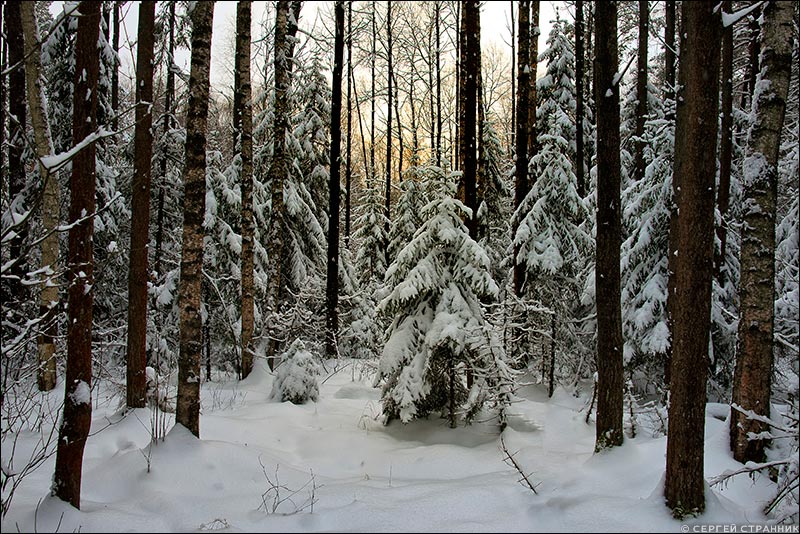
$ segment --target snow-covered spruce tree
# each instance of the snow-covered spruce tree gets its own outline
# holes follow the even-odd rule
[[[451,427],[455,427],[458,412],[463,412],[468,422],[488,399],[499,403],[501,410],[501,426],[512,387],[512,374],[506,363],[502,347],[484,316],[481,299],[496,297],[498,289],[489,272],[489,259],[484,250],[471,238],[463,221],[470,211],[454,197],[455,188],[454,178],[441,172],[435,179],[430,201],[422,210],[423,224],[387,270],[386,277],[389,294],[379,303],[379,313],[391,319],[387,341],[381,356],[376,384],[383,381],[382,398],[386,424],[397,418],[404,422],[440,411],[447,413]],[[464,371],[471,371],[475,379],[471,390],[467,390]]]
[[[356,267],[360,277],[361,284],[375,288],[377,284],[383,281],[386,270],[385,255],[383,248],[386,242],[385,225],[386,219],[384,211],[382,194],[376,181],[367,180],[363,192],[358,216],[355,221],[354,243],[357,243]]]
[[[547,74],[537,82],[537,87],[542,98],[537,113],[539,150],[529,163],[535,179],[528,194],[518,208],[514,216],[520,223],[514,236],[514,244],[519,247],[518,259],[524,263],[527,271],[526,296],[547,311],[531,318],[537,329],[550,331],[550,348],[549,381],[552,389],[555,378],[554,354],[576,344],[572,324],[572,306],[576,302],[581,286],[578,276],[582,271],[592,240],[585,227],[589,214],[576,189],[576,178],[574,173],[575,135],[574,113],[575,107],[572,41],[567,24],[557,19],[548,40],[549,48],[539,58],[548,60]]]
[[[479,166],[480,173],[478,187],[479,206],[477,215],[479,242],[489,256],[492,267],[492,275],[500,287],[503,287],[508,273],[507,263],[509,256],[507,252],[510,242],[510,228],[509,223],[513,211],[512,204],[511,180],[513,175],[512,161],[504,154],[501,140],[493,121],[486,119],[483,126],[483,162]]]
[[[269,398],[281,402],[290,402],[294,404],[304,404],[309,401],[317,401],[319,396],[319,388],[318,377],[321,373],[321,367],[316,356],[307,349],[304,342],[299,338],[292,343],[282,355],[276,369],[276,375]]]
[[[536,121],[539,137],[538,142],[541,147],[544,142],[543,136],[558,132],[567,142],[565,154],[569,161],[574,163],[576,151],[575,142],[575,124],[574,120],[576,107],[575,92],[575,68],[573,27],[565,21],[561,20],[558,13],[547,40],[547,49],[537,58],[540,64],[546,62],[546,74],[536,81],[537,100]],[[535,173],[540,169],[533,169]]]
[[[400,193],[395,207],[393,224],[391,224],[389,238],[389,258],[396,258],[399,253],[413,237],[421,222],[421,209],[425,203],[423,196],[423,185],[417,182],[417,175],[424,174],[424,170],[417,167],[412,167],[405,172],[404,179],[400,184]]]
[[[624,349],[624,359],[627,366],[643,372],[645,376],[655,378],[654,384],[661,385],[664,359],[670,345],[670,336],[666,311],[668,272],[667,268],[670,207],[672,203],[672,163],[674,148],[674,121],[659,118],[648,120],[645,125],[645,136],[649,141],[645,146],[645,161],[648,161],[643,179],[629,184],[622,192],[622,215],[625,237],[622,243],[620,271]]]

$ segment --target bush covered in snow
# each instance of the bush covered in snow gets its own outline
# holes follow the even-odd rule
[[[282,355],[276,370],[276,374],[270,398],[282,402],[288,401],[294,404],[304,404],[310,400],[317,401],[319,394],[319,385],[317,378],[320,373],[320,367],[315,356],[307,350],[302,340],[296,339]]]

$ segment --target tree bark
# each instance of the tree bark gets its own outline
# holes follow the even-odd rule
[[[665,76],[666,90],[665,99],[675,102],[675,86],[676,60],[675,45],[675,0],[666,0],[665,5],[666,14],[665,15],[665,36],[664,40],[665,44],[664,54],[665,68]],[[667,118],[674,119],[674,116],[670,110]]]
[[[462,201],[472,211],[466,223],[470,235],[473,239],[477,239],[477,149],[478,142],[477,135],[477,83],[479,74],[480,56],[480,6],[478,2],[473,0],[468,0],[463,3],[462,12],[462,27],[464,35],[460,61],[461,69],[460,77],[461,93],[464,106],[461,115],[463,119],[463,127],[460,140],[460,159],[463,163],[463,170],[460,187],[463,192]]]
[[[115,132],[118,128],[119,98],[119,67],[118,62],[119,44],[120,22],[120,2],[115,0],[112,7],[113,13],[113,24],[112,47],[115,55],[112,61],[111,102],[113,116],[112,121],[112,128]]]
[[[583,133],[584,111],[584,89],[583,85],[584,73],[584,41],[583,0],[577,0],[576,5],[575,28],[575,48],[576,70],[575,84],[576,96],[576,173],[576,187],[578,195],[582,198],[586,195],[584,172],[584,137]]]
[[[93,219],[91,215],[95,212],[95,143],[90,143],[73,158],[70,185],[69,229],[68,276],[68,311],[67,356],[65,399],[58,441],[52,488],[53,495],[79,509],[81,500],[81,482],[83,454],[91,423],[92,337],[93,297]],[[99,61],[98,39],[100,29],[101,3],[84,1],[78,5],[78,24],[75,45],[75,69],[73,111],[73,146],[79,143],[96,130],[97,120]]]
[[[721,24],[721,19],[713,1],[682,2],[682,22],[679,75],[680,94],[677,99],[675,149],[673,177],[680,188],[678,198],[678,215],[670,248],[677,252],[674,261],[674,289],[672,313],[672,351],[665,493],[667,505],[676,517],[702,512],[705,506],[704,493],[704,432],[713,263],[715,158],[707,156],[716,153]]]
[[[646,164],[644,155],[645,143],[643,139],[646,119],[648,114],[648,68],[649,4],[648,0],[639,0],[639,20],[637,66],[637,97],[634,151],[634,181],[641,181],[644,177]]]
[[[540,0],[534,0],[530,2],[530,31],[529,35],[530,41],[529,55],[530,69],[529,81],[528,114],[527,118],[528,124],[528,143],[527,156],[529,161],[537,154],[538,148],[538,135],[536,115],[537,107],[537,81],[538,59],[538,42],[541,31],[539,26]],[[533,184],[529,182],[527,186],[529,191]]]
[[[615,79],[618,69],[617,20],[617,2],[601,2],[596,4],[595,22],[596,52],[593,69],[597,118],[597,226],[596,269],[597,333],[597,359],[598,379],[597,390],[596,451],[621,445],[623,441],[623,345],[621,321],[620,280],[621,213],[620,204],[621,173],[620,169],[619,96],[619,80]]]
[[[288,93],[291,81],[294,46],[294,36],[297,30],[297,23],[302,2],[282,0],[278,2],[276,13],[274,70],[275,74],[275,99],[272,161],[268,175],[268,180],[271,184],[271,212],[267,240],[270,246],[269,255],[267,297],[267,310],[274,314],[278,313],[283,291],[282,262],[283,264],[285,226],[284,184],[288,174],[288,164],[285,139],[289,118]],[[270,369],[274,369],[275,364],[274,357],[277,347],[277,340],[269,339],[267,357]]]
[[[352,35],[353,31],[352,20],[352,4],[353,0],[348,0],[348,6],[347,39],[347,62],[348,66],[347,83],[347,128],[346,149],[345,172],[345,248],[349,248],[351,229],[351,200],[352,158],[352,103],[351,99],[352,85],[352,72],[353,68],[352,55]]]
[[[30,104],[30,114],[34,135],[36,155],[41,158],[54,153],[44,92],[42,88],[43,81],[40,55],[37,51],[40,41],[33,3],[20,2],[21,20],[25,43],[25,81],[27,100]],[[56,365],[54,340],[57,329],[58,284],[45,283],[42,287],[40,295],[40,315],[43,325],[39,332],[37,384],[40,391],[51,391],[56,385]],[[39,163],[39,174],[43,184],[42,211],[42,224],[46,233],[41,246],[41,267],[49,282],[58,270],[59,244],[55,227],[59,224],[60,202],[60,192],[58,182],[45,166]]]
[[[516,155],[514,208],[518,209],[528,192],[528,118],[530,73],[530,60],[529,53],[530,45],[529,28],[530,6],[531,2],[527,0],[520,0],[518,16],[517,97],[516,114]],[[524,285],[526,264],[518,258],[520,247],[515,243],[513,253],[513,280],[515,295],[521,298]],[[514,218],[512,230],[515,234],[520,221]]]
[[[146,406],[146,372],[147,298],[151,168],[152,150],[152,118],[155,2],[149,1],[139,3],[137,55],[135,130],[134,139],[134,170],[132,188],[132,207],[128,293],[127,382],[127,406],[131,408],[141,408]]]
[[[442,130],[441,89],[441,71],[440,24],[440,4],[438,0],[435,3],[435,21],[436,43],[436,97],[436,105],[437,109],[436,116],[436,165],[441,168],[442,165],[441,158],[442,154],[441,147]]]
[[[241,192],[242,196],[241,219],[242,244],[241,261],[241,377],[246,378],[252,370],[254,357],[252,343],[254,324],[254,247],[253,192],[252,117],[250,53],[251,41],[251,1],[240,1],[237,3],[234,106],[234,124],[237,148],[241,159]]]
[[[717,207],[721,216],[721,223],[717,229],[717,236],[720,241],[720,249],[715,262],[715,275],[718,281],[722,283],[723,268],[725,261],[727,242],[727,219],[730,202],[730,187],[732,156],[733,122],[732,112],[733,96],[733,25],[723,29],[722,46],[721,71],[722,95],[721,100],[721,140],[719,160],[719,180],[717,196]],[[722,7],[724,12],[731,13],[731,0],[723,0]]]
[[[387,82],[388,86],[387,93],[387,118],[386,141],[386,166],[385,170],[386,174],[385,185],[385,206],[384,210],[385,218],[384,228],[386,241],[384,246],[385,254],[385,260],[387,267],[391,264],[391,259],[389,253],[390,215],[391,183],[392,127],[392,79],[393,75],[392,60],[392,28],[391,15],[392,1],[388,0],[387,5],[387,53],[388,63]]]
[[[344,0],[337,0],[335,7],[335,19],[336,23],[332,88],[331,121],[333,127],[331,131],[329,189],[329,207],[327,261],[326,305],[327,316],[326,351],[328,358],[338,357],[338,311],[339,289],[338,271],[339,249],[340,174],[341,130],[338,126],[341,122],[343,53],[344,45]]]
[[[511,123],[509,128],[510,134],[509,153],[512,149],[516,149],[515,138],[517,124],[516,121],[516,104],[517,96],[516,87],[517,71],[516,64],[517,60],[516,37],[516,31],[514,13],[514,0],[510,0],[510,21],[511,43],[511,70],[510,74],[511,84]]]
[[[183,174],[184,189],[183,210],[184,217],[180,271],[179,305],[180,311],[180,345],[176,421],[199,438],[199,424],[202,336],[202,321],[200,313],[204,238],[203,222],[205,213],[206,132],[208,111],[210,58],[214,2],[196,2],[190,16],[192,20],[191,62],[189,86],[189,99],[186,124],[185,164]]]
[[[776,206],[779,156],[790,79],[793,29],[793,3],[772,2],[764,6],[760,40],[761,63],[753,98],[754,122],[750,129],[744,166],[745,204],[741,241],[740,278],[740,318],[738,330],[739,350],[735,371],[732,402],[761,416],[770,417],[770,395],[773,360],[775,269],[774,263]],[[760,462],[765,460],[765,440],[748,440],[748,433],[768,431],[767,425],[750,419],[736,410],[732,410],[730,431],[732,451],[736,460]]]

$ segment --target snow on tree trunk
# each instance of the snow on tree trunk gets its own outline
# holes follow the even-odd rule
[[[761,416],[770,417],[770,394],[773,360],[774,303],[775,279],[775,232],[778,161],[790,77],[793,27],[793,7],[791,3],[773,2],[765,5],[760,38],[761,64],[753,97],[753,125],[750,129],[744,165],[745,196],[740,259],[740,317],[738,334],[739,350],[735,372],[732,402]],[[742,462],[752,461],[761,462],[765,459],[765,440],[749,440],[748,434],[767,430],[766,425],[734,410],[731,415],[731,447],[735,459]]]
[[[52,491],[55,496],[80,509],[83,454],[91,423],[92,329],[94,290],[93,265],[93,237],[94,219],[90,215],[95,212],[95,143],[89,143],[73,158],[70,185],[68,272],[68,303],[67,360],[64,406],[58,441]],[[73,109],[73,144],[77,145],[96,130],[97,124],[99,61],[98,41],[100,25],[100,3],[84,1],[79,4],[77,33],[75,45],[76,54]]]
[[[33,2],[20,2],[21,21],[25,42],[25,68],[27,100],[30,106],[31,121],[34,133],[36,155],[40,158],[53,154],[53,146],[48,119],[48,111],[42,86],[43,80],[40,54],[35,52],[34,48],[39,46],[40,40]],[[43,324],[38,341],[38,360],[37,383],[40,391],[50,391],[56,386],[56,364],[54,339],[57,326],[58,285],[45,283],[40,292],[40,314]],[[42,224],[47,234],[41,244],[41,268],[47,272],[47,281],[58,271],[59,246],[58,234],[52,231],[59,224],[60,202],[60,193],[58,181],[40,161],[39,174],[43,184],[42,207]]]
[[[137,54],[136,99],[136,116],[134,140],[134,170],[132,188],[132,210],[128,294],[127,381],[127,406],[133,408],[144,407],[146,402],[146,356],[148,269],[148,254],[150,211],[150,184],[151,180],[153,76],[155,2],[141,2],[139,8]]]
[[[666,503],[676,517],[702,512],[705,508],[704,487],[704,433],[714,247],[714,188],[716,176],[716,155],[721,24],[715,1],[683,2],[679,74],[680,91],[677,99],[675,149],[673,173],[675,183],[680,185],[676,222],[670,236],[670,250],[675,250],[674,268],[670,274],[674,279],[674,304],[671,309],[672,337],[669,419],[665,488]]]
[[[210,51],[214,6],[212,2],[196,2],[190,14],[192,23],[191,54],[191,65],[189,85],[189,99],[186,124],[185,164],[183,173],[184,191],[183,209],[184,219],[181,255],[179,300],[180,316],[180,346],[176,422],[182,425],[199,438],[200,385],[201,377],[200,363],[202,344],[201,292],[206,186],[206,130],[208,113],[209,89]]]
[[[615,2],[603,2],[596,5],[595,31],[597,40],[594,70],[595,100],[597,107],[597,205],[596,288],[598,340],[597,345],[597,362],[598,374],[597,393],[596,450],[622,445],[623,439],[622,413],[623,409],[623,352],[620,297],[620,244],[621,226],[620,203],[620,166],[619,99],[617,33],[617,7]]]

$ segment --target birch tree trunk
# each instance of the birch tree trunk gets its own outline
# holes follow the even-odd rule
[[[773,356],[775,269],[775,225],[779,154],[790,78],[793,28],[793,4],[788,2],[769,2],[764,8],[760,37],[761,63],[753,97],[753,123],[749,135],[744,165],[745,205],[741,239],[740,270],[740,317],[738,333],[739,349],[735,370],[732,402],[761,416],[769,417]],[[765,458],[765,440],[748,440],[748,434],[769,430],[765,424],[751,419],[736,410],[732,410],[730,431],[732,451],[736,460],[762,462]]]
[[[25,43],[25,61],[26,91],[34,134],[36,155],[39,159],[54,152],[48,119],[48,112],[42,86],[43,79],[42,75],[41,56],[34,50],[39,46],[40,40],[33,2],[20,2],[21,20]],[[38,360],[37,383],[40,391],[51,391],[56,385],[56,365],[54,340],[57,329],[58,284],[54,283],[44,283],[40,295],[40,315],[43,325],[40,330],[38,342]],[[55,228],[59,224],[60,202],[60,192],[57,180],[41,162],[38,167],[43,189],[42,206],[42,224],[46,235],[41,246],[41,268],[47,280],[52,282],[58,270],[59,244]]]

